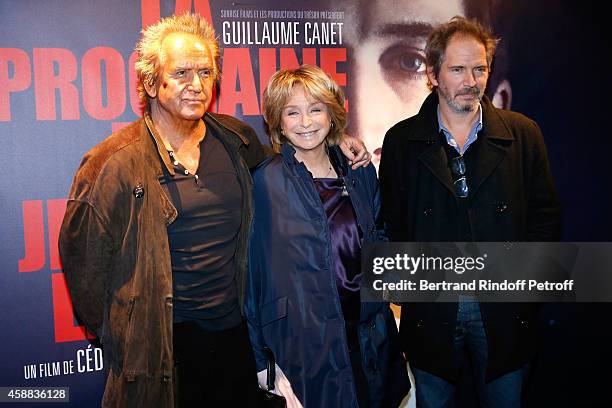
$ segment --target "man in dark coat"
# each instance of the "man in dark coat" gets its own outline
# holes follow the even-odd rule
[[[520,114],[495,108],[484,94],[497,41],[488,30],[477,23],[458,17],[432,31],[426,49],[428,79],[434,90],[423,104],[418,114],[395,125],[386,133],[380,170],[383,218],[391,241],[557,241],[560,237],[560,210],[541,132],[536,123]],[[418,407],[451,407],[465,352],[469,350],[480,406],[515,407],[520,405],[524,371],[534,352],[534,307],[529,304],[479,303],[474,296],[464,296],[456,303],[437,303],[403,304],[400,331],[405,352],[415,376]]]

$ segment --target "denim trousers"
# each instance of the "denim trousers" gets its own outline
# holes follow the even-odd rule
[[[471,297],[461,297],[458,304],[457,321],[454,336],[454,342],[455,354],[459,367],[467,360],[470,361],[479,403],[481,408],[517,408],[521,406],[521,396],[527,367],[508,373],[487,383],[485,382],[487,362],[487,340],[478,301]],[[451,408],[455,406],[455,385],[439,377],[425,371],[413,368],[416,388],[416,408]]]

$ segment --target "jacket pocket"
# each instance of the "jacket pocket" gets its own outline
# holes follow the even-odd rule
[[[275,321],[286,317],[287,313],[287,297],[285,296],[274,300],[263,305],[261,309],[261,327],[265,326]]]

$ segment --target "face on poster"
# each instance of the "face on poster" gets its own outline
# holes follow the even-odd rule
[[[347,27],[351,28],[347,33],[346,39],[350,52],[349,75],[350,123],[349,132],[363,140],[368,150],[374,153],[374,164],[378,166],[380,159],[380,150],[386,131],[396,123],[417,113],[423,101],[430,91],[427,82],[424,50],[427,37],[433,26],[448,20],[455,15],[464,15],[462,1],[456,0],[447,0],[434,2],[422,0],[394,0],[382,2],[369,2],[358,8],[349,6],[347,10]]]
[[[255,6],[242,6],[227,2],[217,2],[211,12],[224,54],[218,108],[220,112],[241,116],[258,130],[263,141],[267,142],[255,95],[264,88],[270,75],[278,69],[295,67],[300,64],[318,65],[334,78],[347,92],[349,120],[348,134],[362,139],[369,151],[374,154],[373,162],[378,167],[382,145],[386,131],[400,121],[416,114],[430,91],[427,81],[424,49],[427,38],[433,27],[449,20],[455,15],[477,17],[490,14],[489,4],[476,1],[442,0],[433,2],[422,0],[381,0],[376,2],[362,1],[345,1],[334,3],[325,1],[295,2],[290,5],[274,1],[261,1]],[[496,89],[492,89],[493,103],[500,107],[509,107],[509,98],[503,99],[496,96]],[[511,95],[508,82],[503,82],[504,95]]]
[[[430,1],[424,0],[386,0],[371,2],[346,2],[346,28],[345,43],[349,57],[347,67],[349,106],[349,133],[362,139],[369,151],[374,154],[373,161],[378,168],[382,144],[386,131],[400,121],[417,114],[424,100],[430,92],[427,82],[425,56],[425,48],[428,35],[436,25],[449,21],[454,16],[468,16],[487,14],[485,3],[473,1],[449,0]],[[493,102],[499,107],[509,107],[509,100],[498,95],[493,97]],[[509,84],[504,81],[500,91],[507,95],[510,91]]]

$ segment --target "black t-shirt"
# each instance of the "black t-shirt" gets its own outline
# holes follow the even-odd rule
[[[236,170],[229,155],[221,141],[209,129],[200,145],[200,157],[197,174],[190,174],[169,151],[174,166],[175,176],[164,176],[160,181],[178,212],[178,218],[167,227],[173,275],[174,323],[195,320],[204,328],[210,330],[221,330],[236,326],[241,320],[236,287],[234,258],[241,221],[242,193]]]

